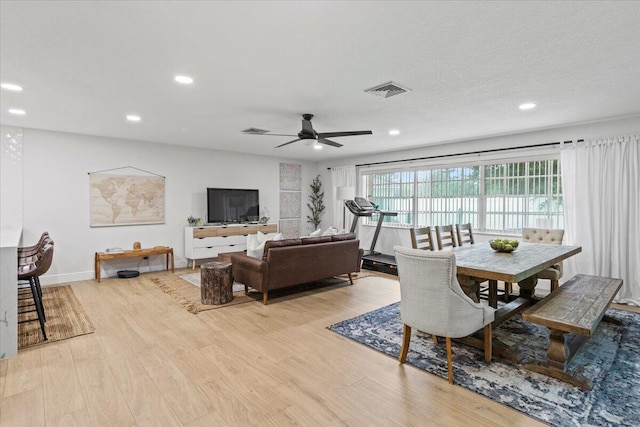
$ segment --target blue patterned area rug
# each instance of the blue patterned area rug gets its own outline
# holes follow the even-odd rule
[[[494,357],[492,363],[485,365],[483,351],[459,343],[453,342],[453,362],[455,383],[548,424],[558,426],[640,426],[640,314],[613,309],[609,309],[606,314],[621,321],[621,326],[602,321],[596,332],[571,362],[569,370],[574,372],[578,369],[592,381],[592,391],[584,391],[572,385],[541,374],[531,372],[518,365]],[[397,359],[400,350],[402,337],[399,302],[333,325],[329,329]],[[493,337],[510,346],[515,346],[525,357],[523,364],[529,361],[545,360],[549,333],[545,327],[522,321],[520,316],[516,316],[494,329]],[[443,378],[447,378],[446,350],[443,339],[439,345],[435,345],[429,336],[413,330],[407,363]]]

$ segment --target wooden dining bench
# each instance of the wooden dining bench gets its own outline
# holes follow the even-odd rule
[[[571,374],[566,369],[569,363],[585,342],[593,335],[605,312],[623,283],[622,279],[618,279],[578,274],[554,291],[548,296],[522,313],[523,320],[545,326],[550,329],[550,340],[547,351],[548,362],[530,363],[525,365],[526,369],[551,376],[568,382],[586,390],[591,390],[590,380],[579,373]]]

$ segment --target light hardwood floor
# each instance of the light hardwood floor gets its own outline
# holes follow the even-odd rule
[[[104,279],[100,285],[91,280],[72,283],[74,291],[96,327],[96,333],[20,351],[17,357],[0,361],[0,426],[8,426],[292,426],[464,426],[543,426],[524,415],[439,378],[335,334],[325,328],[329,325],[399,300],[399,288],[396,281],[381,277],[360,278],[352,285],[306,292],[272,299],[267,307],[258,302],[191,314],[153,284],[149,278],[172,273],[146,273],[135,279]]]

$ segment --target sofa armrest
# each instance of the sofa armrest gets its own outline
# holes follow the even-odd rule
[[[232,262],[232,268],[234,279],[237,282],[251,287],[260,291],[263,291],[263,285],[267,282],[269,270],[268,264],[264,260],[255,258],[242,254],[235,254],[231,256]]]

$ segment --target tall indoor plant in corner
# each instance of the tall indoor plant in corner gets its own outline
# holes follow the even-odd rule
[[[310,186],[311,188],[311,192],[309,196],[309,202],[307,205],[311,212],[311,214],[307,216],[307,223],[312,224],[314,231],[319,227],[321,222],[321,218],[325,210],[324,201],[324,191],[322,191],[322,185],[320,179],[320,175],[317,175]]]

